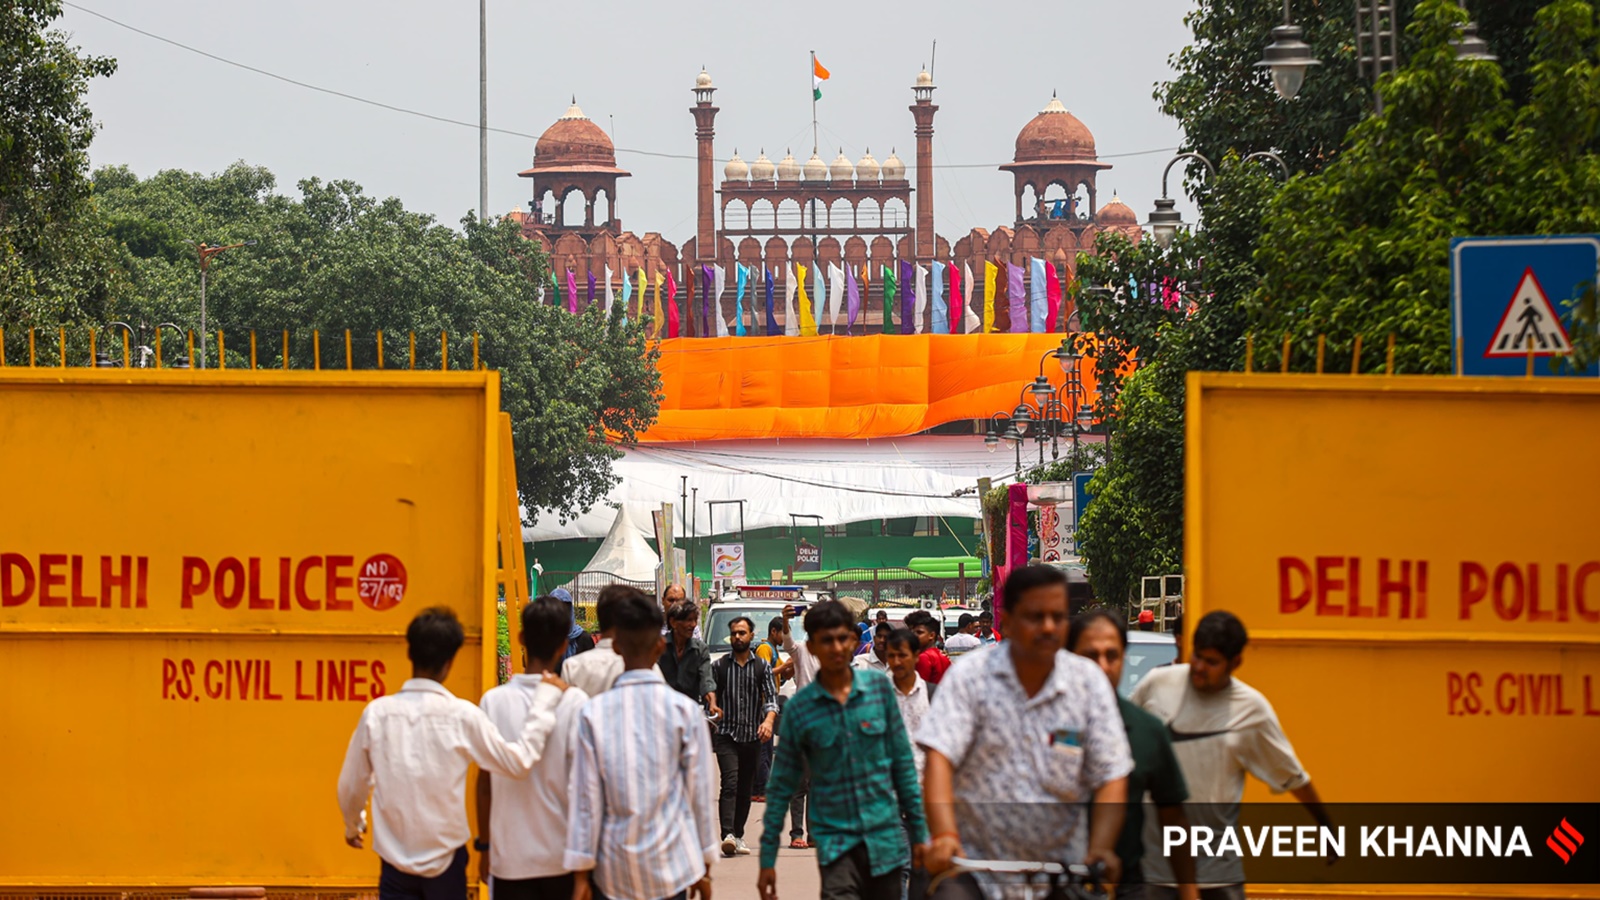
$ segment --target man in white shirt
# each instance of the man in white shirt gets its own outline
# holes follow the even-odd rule
[[[508,742],[477,706],[454,696],[444,685],[465,633],[452,609],[435,606],[423,611],[409,624],[406,635],[413,672],[398,693],[373,700],[365,708],[350,743],[337,786],[347,845],[361,849],[369,790],[373,809],[373,846],[382,861],[378,895],[382,900],[465,900],[469,829],[465,808],[466,774],[471,762],[502,776],[517,778],[526,775],[538,761],[556,721],[554,711],[567,685],[556,678],[547,678],[534,691],[518,739]]]
[[[926,683],[915,670],[920,647],[917,637],[907,629],[892,630],[885,640],[888,673],[895,688],[897,703],[908,734],[912,741],[913,756],[919,783],[921,782],[925,764],[925,751],[916,741],[917,732],[930,707],[929,697]]]
[[[635,595],[649,597],[635,588],[617,583],[602,588],[597,597],[595,608],[599,639],[593,649],[565,659],[561,662],[561,675],[564,680],[590,697],[596,696],[611,688],[624,669],[623,659],[614,649],[614,623],[612,614],[616,603],[621,597]]]
[[[575,687],[564,692],[555,711],[555,725],[542,756],[526,778],[512,779],[480,770],[477,780],[477,815],[480,838],[476,845],[484,872],[493,875],[493,900],[571,900],[573,877],[563,864],[563,848],[547,836],[564,833],[566,826],[570,744],[577,716],[589,697]],[[479,704],[504,737],[513,738],[520,730],[541,684],[557,669],[568,647],[569,606],[554,597],[542,597],[525,606],[521,615],[521,639],[527,655],[526,672],[487,692]]]
[[[614,607],[615,649],[624,658],[625,670],[612,689],[590,700],[578,717],[568,792],[570,806],[563,864],[576,875],[572,900],[670,900],[688,893],[698,900],[710,900],[710,870],[719,850],[714,764],[709,733],[701,706],[668,686],[660,673],[652,669],[665,647],[662,612],[652,599],[642,596],[624,596]]]
[[[1331,825],[1316,790],[1293,750],[1269,701],[1260,692],[1234,677],[1249,637],[1241,620],[1226,611],[1211,611],[1197,624],[1189,663],[1157,667],[1136,686],[1131,700],[1166,724],[1189,790],[1190,824],[1219,830],[1232,824],[1243,795],[1246,773],[1255,775],[1275,793],[1289,792],[1305,806],[1319,826]],[[1202,900],[1244,900],[1245,872],[1238,856],[1199,856],[1195,861]],[[1178,896],[1170,861],[1160,854],[1147,853],[1143,861],[1151,898],[1169,900]],[[1162,847],[1156,817],[1145,817],[1145,847]]]
[[[976,617],[969,613],[962,613],[958,620],[958,632],[945,639],[945,649],[947,653],[952,655],[966,652],[977,649],[982,646],[983,642],[977,633],[978,626]]]
[[[896,630],[885,620],[875,627],[873,640],[867,652],[857,655],[852,661],[852,666],[878,672],[888,675],[890,668],[886,660],[886,652],[888,636]]]

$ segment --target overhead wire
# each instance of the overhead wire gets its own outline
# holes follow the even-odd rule
[[[135,26],[69,0],[62,0],[63,5],[145,37],[226,65],[300,88],[397,113],[421,118],[443,124],[479,129],[479,123],[456,119],[390,103],[311,83],[219,55]],[[628,147],[612,146],[611,142],[588,141],[579,138],[565,141],[569,144],[609,148],[619,153],[683,161],[698,161],[698,154],[675,153]],[[1173,147],[1100,155],[1101,160],[1173,152],[1180,148]],[[541,135],[488,125],[485,130],[493,133],[536,141]],[[934,169],[995,168],[1003,163],[934,163]],[[727,158],[717,158],[716,162],[726,162]]]

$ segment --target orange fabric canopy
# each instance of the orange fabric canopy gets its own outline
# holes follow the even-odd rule
[[[1021,390],[1039,374],[1041,356],[1059,346],[1065,334],[980,334],[954,335],[680,338],[660,341],[663,394],[658,421],[640,439],[649,442],[768,438],[873,438],[909,435],[953,420],[986,418],[1001,411],[1008,413],[1019,403]],[[1093,359],[1079,363],[1087,398],[1095,391]],[[1065,377],[1054,359],[1045,361],[1044,372],[1057,387]]]

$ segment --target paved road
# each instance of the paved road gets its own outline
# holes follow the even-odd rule
[[[788,850],[787,821],[777,864],[779,900],[811,900],[820,894],[820,881],[814,850]],[[756,881],[759,870],[758,854],[719,859],[713,870],[713,900],[757,900]],[[758,803],[752,805],[749,822],[746,827],[746,842],[757,854],[765,806]]]

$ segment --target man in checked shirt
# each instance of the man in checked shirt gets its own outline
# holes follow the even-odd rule
[[[777,900],[776,861],[785,810],[809,767],[811,786],[810,830],[821,870],[822,900],[900,900],[902,872],[929,839],[912,750],[890,681],[882,674],[852,667],[851,662],[858,642],[852,615],[839,601],[824,600],[805,613],[808,650],[818,664],[816,678],[791,697],[784,710],[763,823],[757,888],[762,900]],[[905,831],[910,830],[913,852],[907,853]]]
[[[743,839],[750,808],[761,747],[772,735],[773,722],[777,715],[776,689],[770,666],[750,649],[755,626],[752,620],[741,615],[730,622],[730,653],[712,665],[712,673],[723,714],[716,726],[713,748],[721,774],[719,809],[723,839],[720,847],[724,856],[747,855],[751,853]]]

